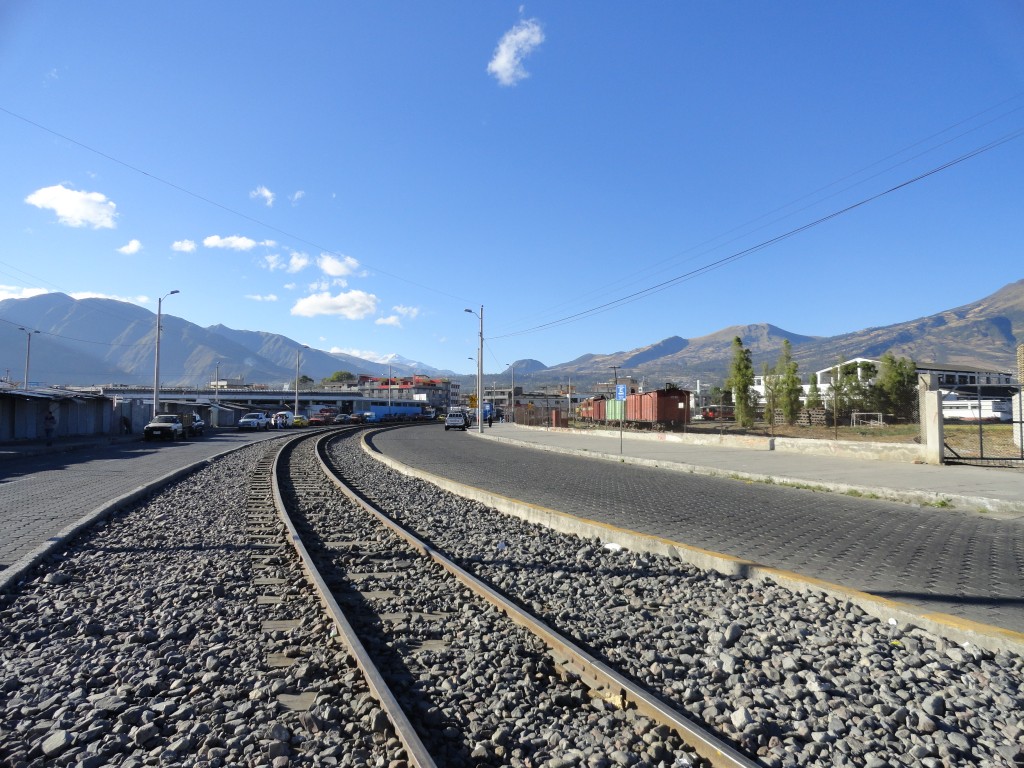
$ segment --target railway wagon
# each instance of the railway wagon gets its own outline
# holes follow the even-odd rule
[[[577,407],[577,418],[583,421],[589,422],[593,421],[594,403],[594,398],[587,398],[579,403]]]
[[[624,402],[600,397],[589,398],[580,404],[579,414],[581,419],[599,424],[613,424],[621,420],[635,429],[673,429],[689,423],[691,418],[690,405],[690,392],[686,390],[671,389],[629,394]]]
[[[625,401],[617,400],[606,400],[604,408],[604,421],[609,422],[618,422],[625,419]]]
[[[639,426],[659,425],[669,427],[688,422],[689,393],[681,390],[657,390],[653,391],[628,395],[626,403],[626,420]]]

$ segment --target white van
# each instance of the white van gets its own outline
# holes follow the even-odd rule
[[[282,411],[274,414],[271,426],[275,428],[279,422],[282,427],[291,427],[293,424],[293,413],[289,411]]]

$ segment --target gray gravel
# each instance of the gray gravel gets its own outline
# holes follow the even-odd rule
[[[79,540],[14,592],[0,596],[0,765],[5,766],[257,766],[286,765],[397,766],[398,745],[381,739],[375,732],[379,710],[343,649],[332,640],[318,603],[312,599],[300,576],[284,557],[271,571],[259,574],[284,579],[287,602],[276,606],[259,605],[256,598],[268,590],[255,584],[245,520],[246,477],[267,448],[254,446],[219,461]],[[313,692],[316,701],[307,713],[286,710],[278,696]],[[298,619],[298,629],[263,631],[264,620]],[[269,666],[271,653],[295,657],[297,663],[287,667]]]
[[[355,441],[341,441],[333,451],[336,461],[398,519],[555,625],[574,635],[769,766],[1024,766],[1024,660],[1018,655],[956,645],[916,628],[878,622],[853,605],[822,594],[798,594],[775,585],[731,578],[655,555],[622,550],[526,523],[390,470],[362,452]]]
[[[557,768],[627,766],[674,768],[704,764],[668,729],[635,712],[609,707],[602,698],[592,698],[579,680],[560,672],[539,640],[462,585],[438,564],[423,556],[338,491],[321,473],[309,443],[299,447],[289,461],[296,491],[283,494],[322,573],[360,633],[360,639],[384,673],[438,764],[448,768],[497,766]]]

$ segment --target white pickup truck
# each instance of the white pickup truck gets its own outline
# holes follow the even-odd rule
[[[468,425],[468,420],[465,414],[460,411],[453,411],[446,416],[444,424],[445,431],[452,429],[460,429],[466,432]]]
[[[270,421],[266,414],[261,412],[252,412],[245,415],[239,420],[237,426],[239,430],[247,429],[256,430],[268,430],[270,426]]]
[[[177,440],[182,439],[186,436],[185,427],[181,416],[176,414],[161,414],[154,417],[144,428],[144,440],[149,441],[154,439],[171,440]]]

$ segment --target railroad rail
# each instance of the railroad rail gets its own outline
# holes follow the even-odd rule
[[[396,628],[402,625],[442,626],[461,610],[450,604],[448,612],[426,605],[415,619],[400,594],[421,585],[425,579],[436,579],[437,567],[487,606],[481,610],[495,612],[527,632],[547,656],[550,667],[571,684],[586,686],[586,695],[558,693],[563,703],[569,694],[574,707],[584,710],[593,701],[599,702],[599,711],[611,708],[635,713],[670,731],[688,749],[671,765],[695,765],[690,749],[708,765],[753,768],[755,762],[626,675],[589,653],[586,649],[487,584],[377,507],[369,498],[370,494],[346,481],[343,471],[331,463],[327,443],[362,431],[349,428],[290,439],[274,457],[269,472],[273,478],[272,503],[317,595],[387,716],[412,765],[454,764],[450,752],[438,757],[439,739],[419,716],[431,705],[410,704],[408,680],[394,688],[394,647],[411,648],[423,640],[402,639]],[[339,505],[323,492],[324,479],[367,519],[390,535],[386,538],[360,527],[347,538],[335,530],[325,530],[317,516],[329,507],[334,518]],[[395,541],[403,542],[414,555],[396,554]],[[434,563],[435,575],[425,576],[424,564]],[[538,666],[526,650],[527,666]],[[472,752],[472,744],[464,746],[465,754]],[[434,743],[426,744],[424,732]]]

